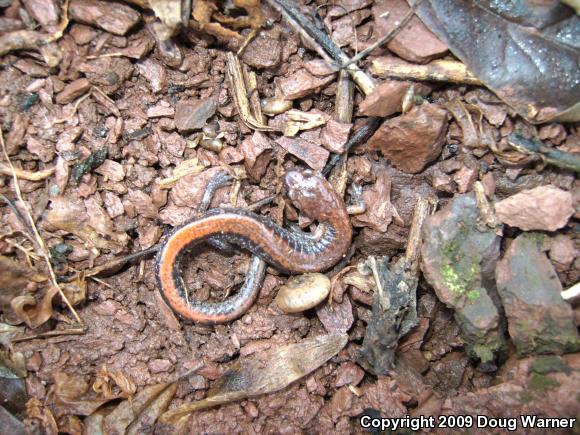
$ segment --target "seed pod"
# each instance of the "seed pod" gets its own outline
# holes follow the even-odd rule
[[[263,113],[267,115],[275,115],[283,113],[291,109],[293,105],[293,102],[277,97],[262,99],[260,103],[261,107]]]
[[[218,153],[222,150],[223,146],[223,141],[219,138],[204,138],[200,141],[200,145],[204,148],[207,149],[216,153]]]
[[[281,286],[275,299],[276,303],[281,310],[287,313],[294,313],[301,312],[316,306],[326,298],[330,291],[330,279],[323,274],[319,273],[309,273],[307,274],[299,275],[289,278],[285,285]]]

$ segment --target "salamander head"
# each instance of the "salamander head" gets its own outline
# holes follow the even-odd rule
[[[305,215],[309,218],[324,221],[342,212],[345,208],[344,202],[338,196],[326,179],[310,170],[300,171],[293,170],[287,172],[284,177],[284,186],[288,196],[296,207]]]

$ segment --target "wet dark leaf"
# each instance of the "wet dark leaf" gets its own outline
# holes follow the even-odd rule
[[[452,52],[465,63],[472,72],[501,98],[531,122],[540,123],[550,120],[573,121],[580,119],[580,89],[578,75],[580,52],[577,45],[580,20],[571,10],[557,3],[554,7],[546,9],[525,7],[531,2],[509,2],[505,0],[493,5],[485,0],[464,1],[458,0],[435,0],[421,3],[418,12],[423,22],[447,44]],[[499,11],[498,6],[507,6]]]

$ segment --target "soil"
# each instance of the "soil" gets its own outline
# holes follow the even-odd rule
[[[239,319],[225,325],[203,326],[179,317],[165,303],[157,286],[154,254],[122,263],[92,278],[80,273],[124,256],[155,247],[172,228],[199,215],[197,208],[209,180],[225,168],[237,177],[234,184],[218,189],[209,207],[248,207],[272,195],[276,198],[256,211],[276,221],[313,230],[314,226],[281,196],[281,175],[290,168],[323,170],[333,152],[341,152],[348,137],[374,115],[386,117],[372,139],[351,151],[346,168],[348,182],[362,187],[365,212],[352,217],[354,251],[343,267],[356,266],[374,255],[392,266],[405,254],[415,205],[420,197],[435,200],[452,215],[454,200],[474,193],[474,183],[481,181],[492,204],[511,197],[502,229],[492,235],[498,248],[493,261],[517,248],[516,238],[531,229],[542,234],[546,242],[532,256],[553,279],[550,291],[557,292],[577,284],[580,268],[578,228],[580,185],[574,172],[535,162],[507,163],[485,146],[467,146],[466,132],[447,104],[455,100],[480,107],[482,131],[498,145],[515,129],[540,137],[549,148],[578,153],[580,134],[577,124],[530,125],[483,87],[455,84],[419,85],[413,98],[419,102],[401,114],[401,102],[410,87],[385,80],[379,94],[367,98],[356,90],[353,122],[336,118],[334,111],[338,77],[274,10],[262,4],[267,23],[239,58],[246,69],[255,72],[259,98],[287,97],[293,108],[322,118],[335,129],[322,125],[290,135],[253,129],[239,116],[231,82],[227,79],[228,52],[235,51],[250,31],[241,29],[238,39],[192,27],[178,31],[168,42],[159,40],[154,12],[131,2],[110,10],[114,2],[71,0],[71,22],[54,45],[60,50],[60,61],[50,66],[44,53],[28,46],[0,56],[0,117],[7,153],[15,167],[35,174],[54,167],[54,172],[37,180],[19,179],[23,202],[19,201],[10,169],[1,170],[1,324],[19,327],[0,343],[22,357],[26,373],[23,393],[0,408],[0,428],[37,433],[88,433],[89,419],[149,386],[176,382],[176,391],[165,407],[170,410],[208,396],[210,387],[236,362],[268,350],[329,333],[348,332],[348,344],[318,368],[282,390],[191,413],[185,433],[361,433],[361,416],[402,417],[458,415],[578,417],[579,411],[580,366],[577,332],[580,308],[558,305],[558,322],[571,327],[565,344],[535,348],[508,326],[508,316],[526,317],[526,307],[515,308],[494,293],[490,297],[497,308],[493,331],[502,341],[488,361],[473,351],[453,297],[445,298],[435,279],[418,274],[416,327],[394,342],[395,364],[387,372],[377,373],[360,359],[368,323],[376,320],[372,289],[339,281],[331,291],[332,302],[298,314],[285,314],[273,300],[289,275],[269,267],[257,302]],[[219,301],[242,285],[251,256],[246,252],[224,252],[207,245],[190,253],[183,261],[183,279],[192,296]],[[375,40],[374,31],[392,24],[375,25],[374,9],[399,10],[398,2],[362,0],[320,4],[318,12],[344,51],[352,55]],[[15,0],[1,3],[0,39],[36,24],[38,34],[51,34],[59,27],[60,4],[51,0]],[[63,287],[85,327],[82,334],[43,334],[78,327],[74,316],[47,280],[48,270],[25,213],[28,206],[58,278],[79,277]],[[547,185],[562,196],[551,214],[519,219],[516,193]],[[412,52],[412,61],[451,55],[437,39],[430,51],[405,35],[394,45],[377,51],[359,64],[364,70],[375,57]],[[106,371],[111,395],[88,390]],[[264,117],[264,123],[277,128],[288,120],[286,111]],[[171,433],[176,429],[154,421],[143,432]],[[502,282],[519,279],[504,258]],[[189,164],[185,177],[177,175],[186,160]],[[251,9],[236,9],[235,14],[246,15]],[[346,202],[356,198],[350,187]],[[537,194],[538,210],[545,195]],[[49,11],[35,16],[34,9]]]

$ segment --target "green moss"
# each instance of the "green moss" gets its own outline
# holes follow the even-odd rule
[[[479,358],[483,363],[489,362],[493,360],[494,356],[494,354],[493,349],[492,349],[488,346],[481,344],[476,344],[478,345],[473,345],[471,349],[475,357]]]
[[[533,395],[529,392],[528,391],[524,391],[520,396],[520,401],[522,404],[526,404],[531,403],[535,399]]]
[[[529,380],[527,385],[529,389],[534,391],[543,392],[547,390],[556,388],[560,386],[560,383],[544,375],[536,373],[533,373]]]
[[[469,300],[473,301],[477,300],[480,296],[480,292],[477,290],[471,290],[467,292],[467,296]]]
[[[474,282],[478,274],[478,262],[474,260],[470,262],[467,268],[462,268],[460,264],[453,266],[450,264],[443,265],[441,269],[441,275],[443,279],[443,284],[455,293],[459,295],[468,294],[469,299],[477,299],[480,295],[478,290],[473,290]]]
[[[532,365],[530,370],[538,374],[545,374],[549,373],[558,372],[570,373],[571,371],[570,367],[563,362],[560,358],[554,355],[548,356],[538,356]]]

